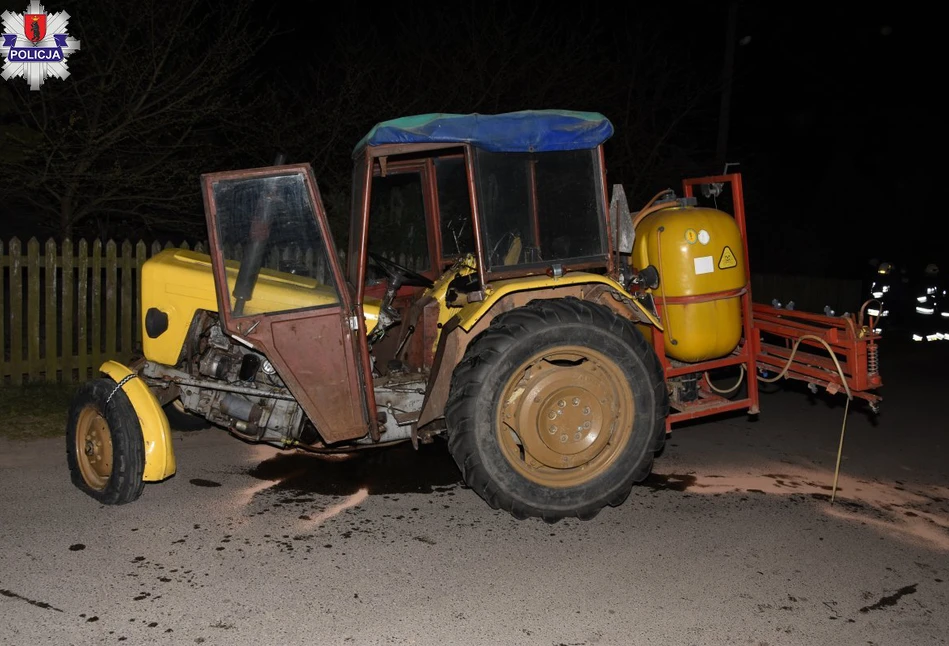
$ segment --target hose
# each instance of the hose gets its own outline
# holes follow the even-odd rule
[[[745,376],[746,372],[744,364],[738,364],[740,368],[740,374],[736,382],[732,387],[725,389],[716,388],[709,377],[708,372],[704,373],[707,384],[713,392],[723,395],[728,395],[735,391],[741,384]]]
[[[803,335],[795,341],[787,362],[781,372],[775,378],[764,378],[759,375],[758,380],[768,383],[773,383],[785,376],[795,356],[801,342],[806,339],[816,341],[823,345],[828,351],[835,365],[848,398],[845,408],[841,430],[833,482],[831,500],[832,505],[834,502],[838,484],[839,474],[845,435],[847,417],[849,410],[849,405],[853,397],[840,363],[829,344],[823,339],[814,335]]]
[[[665,329],[672,345],[677,345],[677,341],[673,335],[671,327],[671,319],[667,305],[666,290],[662,289],[660,296],[662,301],[662,314],[665,318]],[[657,230],[657,259],[659,276],[663,275],[662,262],[662,256],[661,235],[665,228],[661,226]]]
[[[643,208],[643,209],[638,212],[631,222],[634,230],[643,219],[649,214],[662,209],[668,208],[672,205],[664,202],[659,204],[654,203],[662,196],[670,193],[674,195],[673,189],[666,189],[656,194]]]
[[[665,195],[670,193],[674,194],[674,192],[670,187],[659,192],[655,195],[644,205],[643,210],[647,209],[651,206],[661,197]]]
[[[878,308],[879,315],[878,313],[877,319],[881,317],[883,310],[883,304],[879,299],[871,298],[863,304],[859,311],[858,324],[861,328],[864,327],[863,323],[865,311],[866,311],[870,303],[876,303]],[[876,319],[871,315],[869,319],[869,327],[872,331],[875,327]]]

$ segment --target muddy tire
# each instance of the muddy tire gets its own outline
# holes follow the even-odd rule
[[[136,413],[124,391],[116,389],[116,382],[106,377],[85,383],[78,390],[70,407],[67,424],[67,459],[72,481],[76,487],[104,505],[118,505],[132,502],[140,496],[144,487],[143,477],[145,458],[142,432]]]
[[[506,510],[517,518],[539,517],[550,523],[566,517],[593,518],[605,505],[618,505],[626,499],[632,486],[650,473],[654,456],[664,447],[668,397],[659,361],[650,345],[630,322],[602,306],[572,298],[533,301],[526,306],[501,314],[468,347],[463,359],[454,372],[446,409],[449,449],[465,480],[492,508]]]

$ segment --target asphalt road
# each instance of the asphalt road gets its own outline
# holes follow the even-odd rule
[[[179,473],[167,483],[148,486],[141,500],[122,507],[102,507],[70,486],[62,440],[0,443],[0,644],[432,644],[604,645],[611,644],[807,644],[945,644],[949,636],[949,489],[944,405],[949,383],[942,369],[948,348],[890,348],[883,356],[886,399],[881,416],[872,422],[864,406],[854,405],[849,417],[839,498],[829,503],[844,398],[812,397],[800,389],[764,396],[762,414],[753,422],[742,414],[677,430],[647,485],[637,487],[626,502],[586,522],[520,522],[490,508],[458,482],[459,474],[441,446],[421,454],[399,448],[342,464],[243,443],[218,430],[175,435]]]

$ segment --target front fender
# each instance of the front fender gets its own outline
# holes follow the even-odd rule
[[[175,474],[176,470],[176,462],[167,418],[159,402],[146,384],[137,377],[137,373],[120,363],[109,360],[100,367],[100,371],[119,383],[130,375],[136,375],[121,386],[128,397],[138,417],[143,437],[145,452],[144,481],[161,481]]]

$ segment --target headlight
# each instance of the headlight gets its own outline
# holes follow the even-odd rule
[[[147,310],[145,317],[145,329],[148,337],[153,339],[158,337],[168,329],[168,314],[156,308],[152,307]]]

